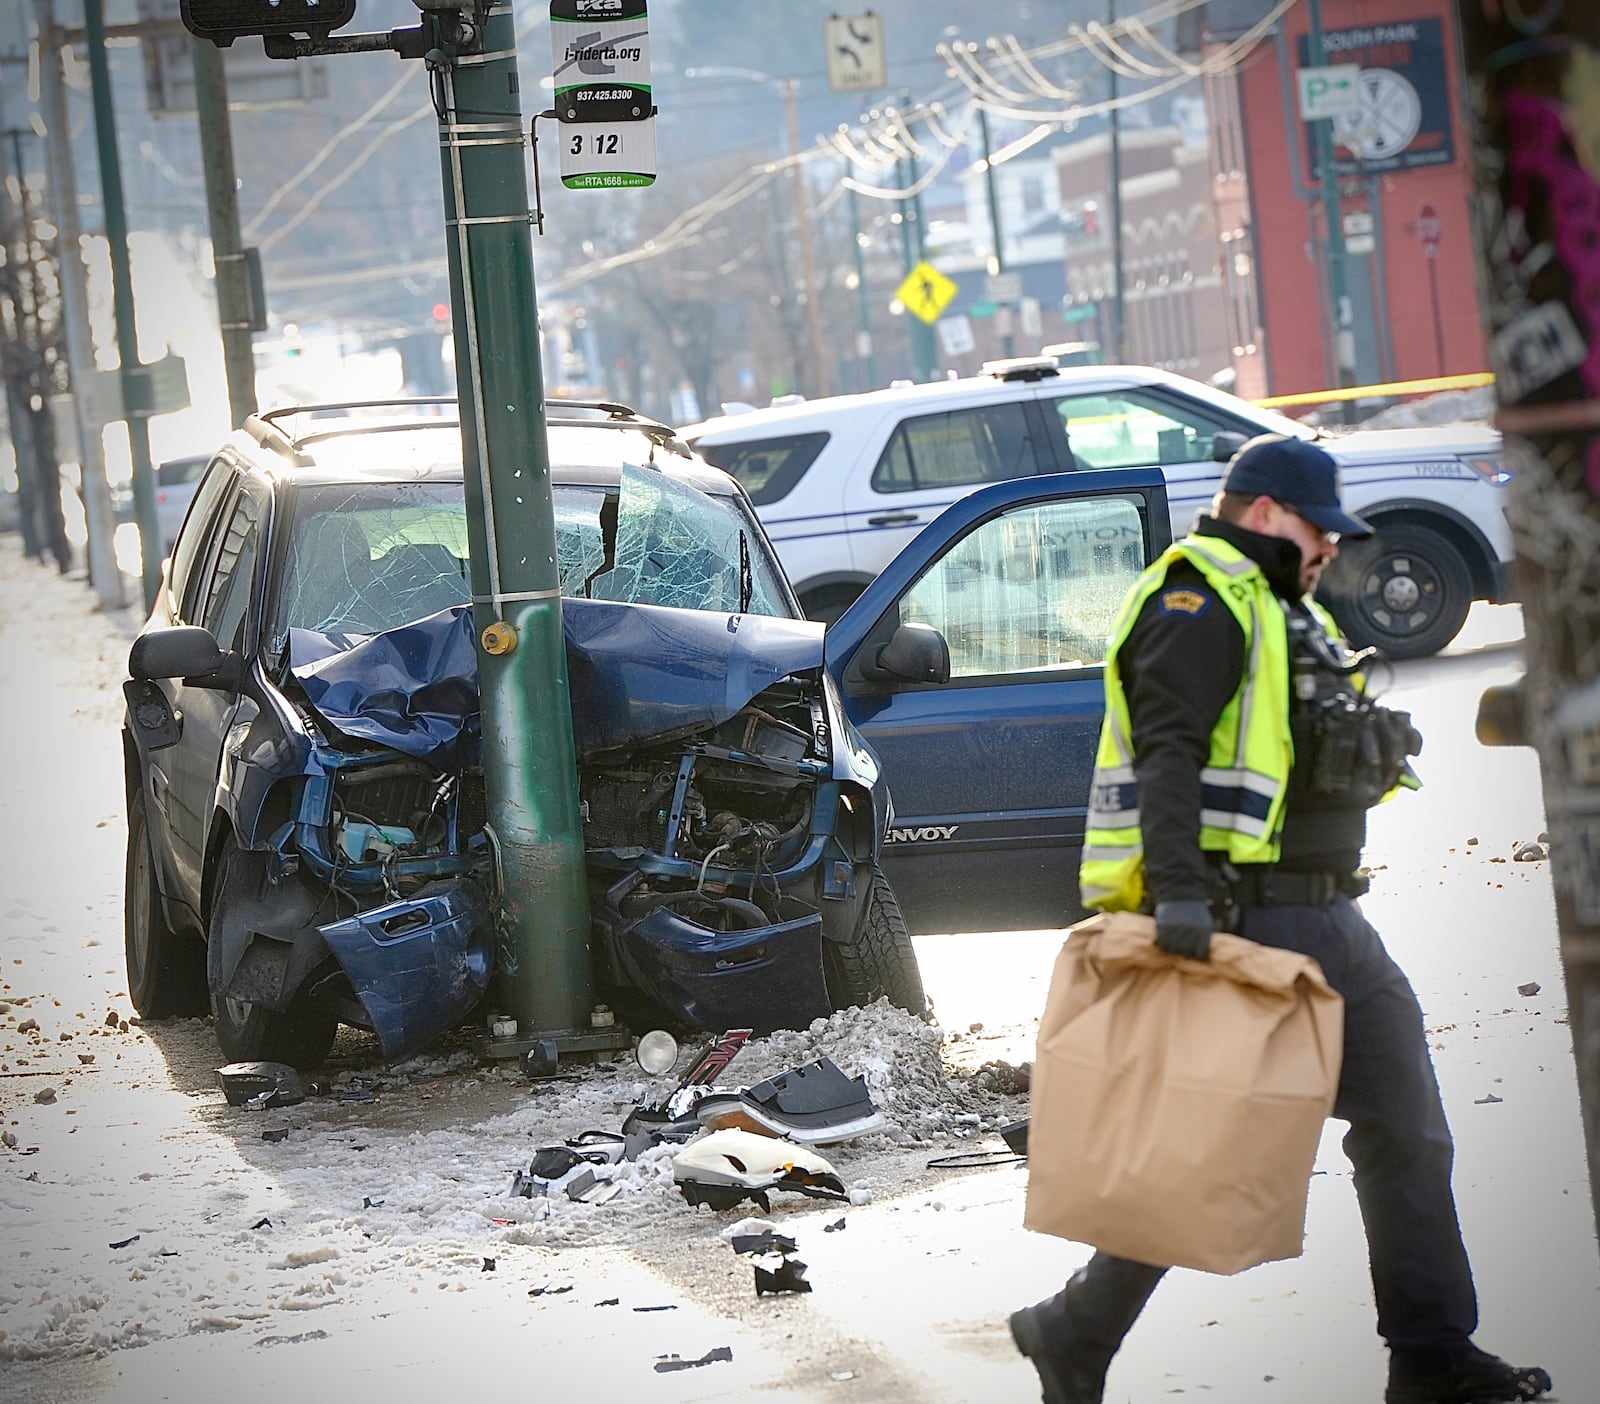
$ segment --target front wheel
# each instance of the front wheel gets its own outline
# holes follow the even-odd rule
[[[1375,646],[1390,659],[1420,658],[1438,652],[1456,636],[1466,619],[1474,596],[1470,572],[1458,548],[1438,533],[1421,526],[1398,524],[1381,528],[1374,538],[1344,545],[1325,577],[1320,595],[1355,647]]]
[[[310,1006],[302,994],[295,996],[288,1010],[280,1011],[230,996],[213,986],[210,999],[220,1051],[230,1061],[269,1061],[287,1063],[302,1071],[317,1068],[326,1058],[339,1028],[336,1016]],[[251,880],[251,873],[237,844],[229,837],[217,858],[216,885],[209,922],[213,945],[220,947],[218,937],[231,919],[231,911],[242,893],[241,884]]]
[[[206,1008],[205,950],[200,941],[174,932],[166,919],[157,883],[145,798],[141,789],[134,792],[129,807],[127,852],[125,874],[125,958],[129,997],[136,1011],[145,1018],[202,1015]]]
[[[855,925],[847,941],[823,940],[823,966],[828,995],[835,1008],[865,1007],[886,994],[891,1003],[923,1018],[927,1012],[927,1002],[913,945],[897,901],[886,878],[875,864],[864,864],[857,868],[857,882],[866,884]]]

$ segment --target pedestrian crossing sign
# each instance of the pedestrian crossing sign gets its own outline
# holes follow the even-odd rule
[[[941,314],[958,292],[957,284],[925,260],[913,267],[897,290],[896,297],[908,311],[930,326],[937,322]]]

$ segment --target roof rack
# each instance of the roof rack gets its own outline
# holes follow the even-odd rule
[[[1058,365],[1052,356],[1034,356],[992,360],[982,363],[979,373],[1005,381],[1034,381],[1058,375]]]
[[[359,410],[405,409],[444,405],[456,410],[460,405],[456,396],[430,396],[288,405],[252,416],[245,427],[262,445],[295,455],[306,445],[352,432],[351,428],[330,428],[294,435],[280,422],[296,416],[331,417]],[[546,423],[629,428],[643,434],[654,443],[687,458],[694,456],[670,425],[646,417],[619,402],[557,399],[546,401]],[[360,432],[407,429],[415,426],[408,424],[356,425]],[[435,420],[439,428],[458,421]]]
[[[646,417],[629,407],[616,402],[559,399],[546,402],[546,423],[593,426],[599,423],[621,428],[628,428],[644,434],[654,443],[687,457],[692,457],[692,453],[682,441],[674,428],[662,422]],[[586,414],[567,415],[561,412],[568,409],[591,412]]]

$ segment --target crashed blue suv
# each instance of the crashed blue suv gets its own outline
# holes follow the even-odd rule
[[[253,417],[213,456],[176,540],[153,613],[130,651],[123,736],[128,812],[125,945],[130,997],[143,1016],[212,1013],[224,1056],[318,1065],[342,1022],[374,1030],[386,1057],[403,1056],[486,1004],[497,960],[495,869],[485,815],[459,429],[450,403],[292,408]],[[596,992],[628,1016],[685,1028],[786,1027],[881,996],[921,1013],[926,1003],[907,928],[878,860],[892,810],[878,764],[823,670],[823,629],[805,620],[742,487],[689,452],[670,430],[618,406],[598,405],[549,419],[548,444],[589,889]]]

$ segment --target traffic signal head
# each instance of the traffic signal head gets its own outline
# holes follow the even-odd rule
[[[320,38],[351,21],[355,15],[357,0],[180,0],[182,22],[192,34],[225,48],[238,37],[297,34]]]

